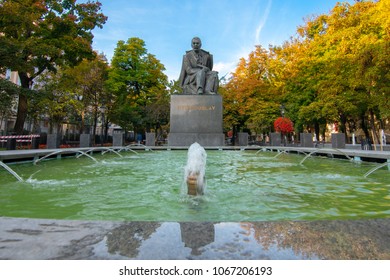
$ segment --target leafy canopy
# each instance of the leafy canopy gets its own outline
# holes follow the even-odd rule
[[[91,46],[93,37],[92,30],[96,27],[102,27],[108,18],[100,12],[101,4],[97,2],[76,3],[76,0],[2,0],[0,4],[0,71],[7,69],[18,71],[22,88],[31,88],[34,79],[46,71],[55,72],[57,68],[66,65],[72,66],[77,64],[85,58],[92,58],[94,54]],[[21,95],[19,99],[17,117],[15,125],[15,130],[18,134],[22,133],[28,110],[28,101],[26,96]]]
[[[74,65],[86,58],[94,56],[91,46],[93,36],[91,31],[96,27],[102,27],[107,18],[100,12],[101,4],[98,2],[90,2],[77,4],[75,0],[20,0],[16,1],[10,0],[1,1],[0,10],[1,19],[0,24],[0,44],[2,47],[0,50],[0,66],[3,68],[8,68],[15,71],[28,73],[31,80],[41,73],[45,70],[51,70],[55,71],[56,67],[66,64]]]
[[[162,72],[166,69],[156,57],[148,52],[142,39],[134,37],[128,39],[127,42],[123,41],[119,41],[115,50],[110,69],[106,86],[115,96],[114,108],[111,116],[113,121],[125,129],[141,129],[158,120],[150,117],[154,114],[149,114],[153,109],[162,108],[166,108],[166,106],[156,106],[160,103],[167,104],[167,76]],[[157,119],[160,114],[156,114]]]

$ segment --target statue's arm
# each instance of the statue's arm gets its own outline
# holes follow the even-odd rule
[[[209,63],[208,68],[209,66],[210,72],[213,68],[213,56],[211,53],[209,56]]]
[[[185,54],[183,57],[182,66],[179,79],[179,83],[182,88],[184,86],[184,82],[186,77],[186,73],[185,60]]]
[[[192,64],[188,55],[185,55],[183,61],[183,66],[187,74],[193,74],[198,72],[203,66],[195,64],[195,65]]]

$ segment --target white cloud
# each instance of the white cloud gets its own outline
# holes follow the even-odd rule
[[[228,62],[218,62],[214,64],[213,70],[219,72],[219,78],[221,78],[224,76],[226,76],[226,78],[230,77],[232,72],[234,72],[237,65],[237,61],[235,59],[234,61]]]
[[[259,44],[260,42],[260,38],[261,32],[263,28],[266,23],[271,10],[272,2],[272,0],[269,0],[267,6],[261,19],[256,29],[255,38],[255,44]]]

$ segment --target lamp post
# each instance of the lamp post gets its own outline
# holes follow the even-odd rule
[[[285,110],[285,106],[282,104],[281,103],[280,108],[281,117],[284,117]]]
[[[101,134],[100,136],[101,146],[103,146],[103,134],[104,128],[105,116],[106,108],[103,104],[99,109],[101,113]]]
[[[287,138],[285,134],[284,133],[284,132],[281,133],[282,139],[281,138],[283,145],[283,146],[287,146]],[[281,103],[280,108],[281,117],[284,118],[285,111],[285,107],[283,103],[282,105]]]
[[[81,112],[81,120],[79,132],[80,135],[84,133],[84,105]],[[81,103],[83,99],[83,96],[81,95],[76,95],[77,100]]]

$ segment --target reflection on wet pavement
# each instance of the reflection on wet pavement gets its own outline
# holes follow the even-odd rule
[[[0,259],[164,259],[310,259],[390,259],[390,219],[336,221],[290,222],[245,222],[241,223],[183,222],[101,222],[0,218]]]

